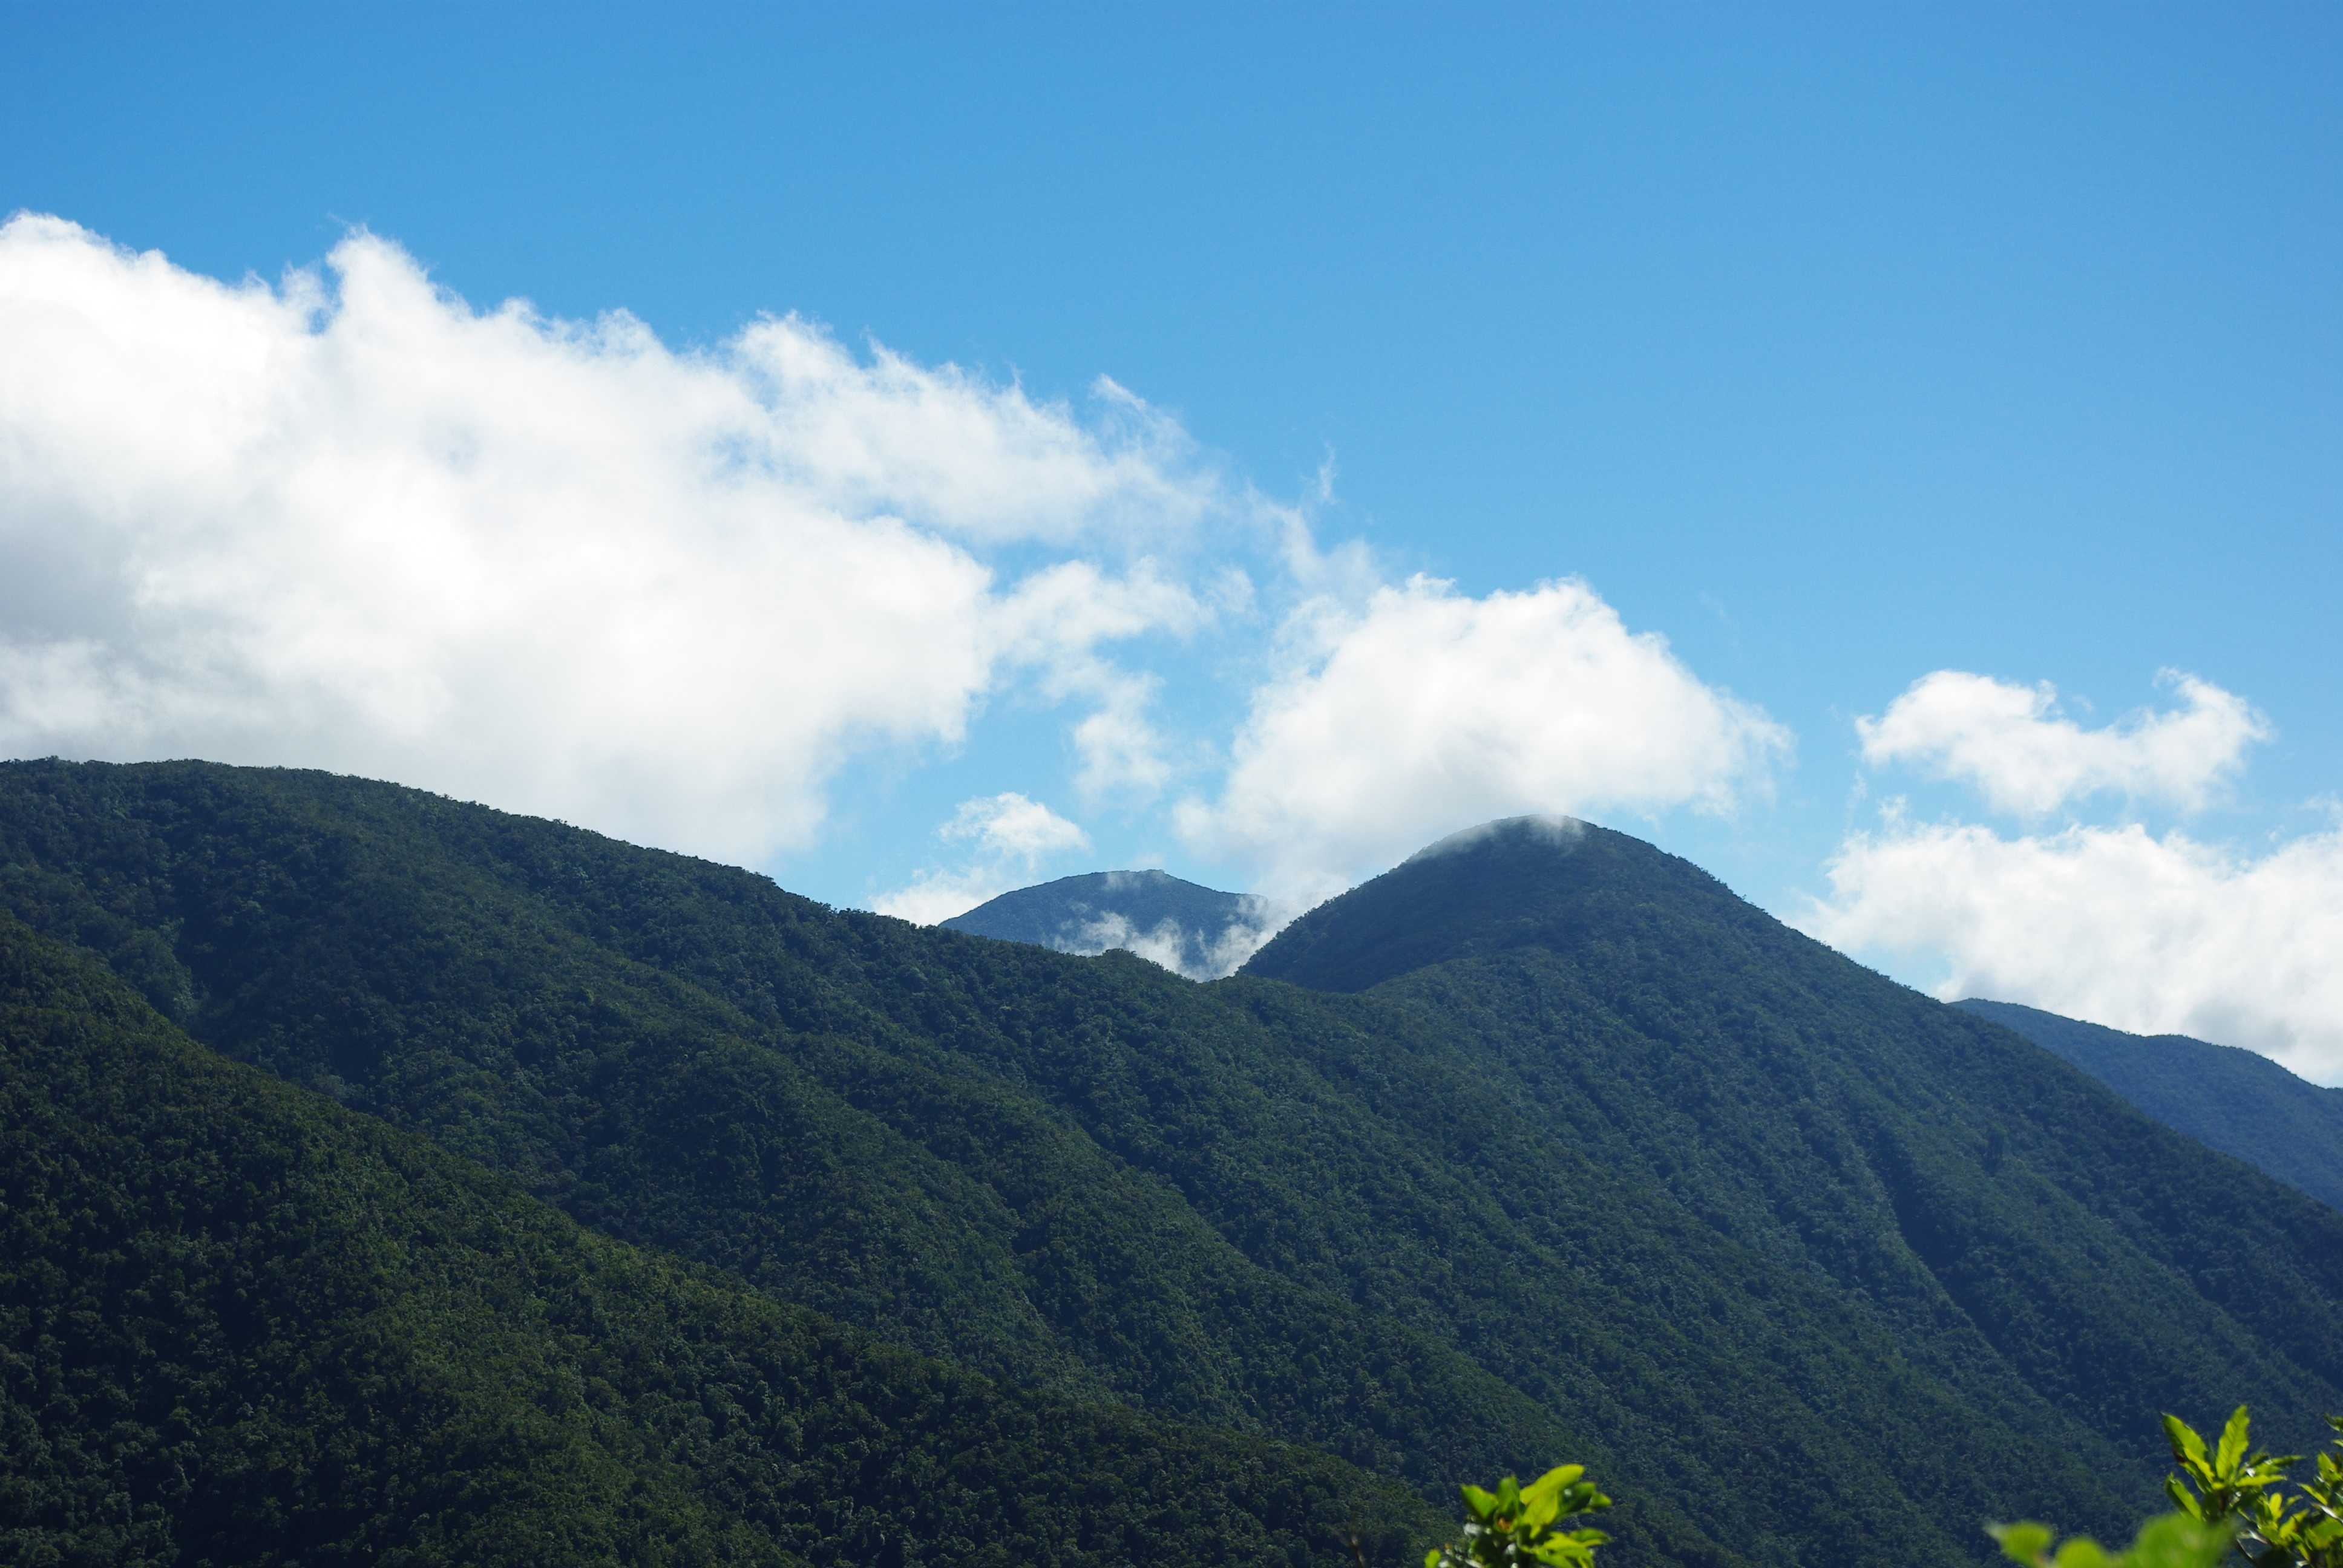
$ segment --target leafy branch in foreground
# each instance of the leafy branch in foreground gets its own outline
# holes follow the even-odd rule
[[[2050,1527],[2035,1522],[1988,1527],[2008,1559],[2033,1568],[2215,1568],[2230,1545],[2230,1534],[2224,1527],[2176,1513],[2158,1516],[2143,1526],[2131,1548],[2119,1553],[2111,1553],[2088,1537],[2072,1537],[2054,1553],[2049,1550],[2056,1533]]]
[[[1610,1540],[1604,1532],[1587,1528],[1564,1529],[1564,1522],[1609,1508],[1613,1501],[1584,1478],[1584,1466],[1565,1465],[1554,1468],[1524,1488],[1508,1474],[1493,1493],[1468,1483],[1460,1488],[1468,1513],[1457,1541],[1428,1552],[1423,1568],[1496,1568],[1534,1563],[1592,1568],[1594,1548]]]
[[[2168,1413],[2163,1421],[2178,1470],[2165,1484],[2178,1511],[2148,1522],[2129,1552],[2114,1556],[2087,1538],[2072,1539],[2052,1554],[2053,1531],[2031,1522],[1993,1529],[2006,1557],[2034,1568],[2211,1568],[2233,1549],[2251,1568],[2343,1568],[2343,1466],[2336,1452],[2320,1452],[2311,1479],[2289,1483],[2288,1473],[2301,1456],[2277,1456],[2250,1449],[2248,1409],[2236,1409],[2211,1450],[2189,1425]],[[2338,1434],[2335,1448],[2343,1452],[2343,1417],[2329,1416],[2327,1420]]]
[[[2328,1424],[2338,1433],[2333,1451],[2318,1453],[2312,1478],[2289,1483],[2287,1473],[2301,1458],[2248,1452],[2248,1412],[2242,1404],[2233,1413],[2210,1453],[2201,1437],[2179,1419],[2167,1414],[2164,1424],[2181,1473],[2167,1479],[2167,1489],[2182,1513],[2191,1518],[2233,1525],[2236,1549],[2248,1563],[2271,1568],[2343,1568],[2343,1417],[2328,1416]]]

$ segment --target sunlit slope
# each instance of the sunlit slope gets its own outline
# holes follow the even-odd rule
[[[1245,972],[1348,991],[1406,1013],[1486,1064],[1586,1156],[1672,1199],[1710,1230],[1858,1299],[1919,1364],[1966,1389],[2012,1377],[2117,1445],[2152,1461],[2157,1410],[2205,1412],[2243,1397],[2284,1441],[2308,1441],[2343,1380],[2343,1219],[2298,1193],[2155,1124],[2097,1081],[2003,1028],[1895,984],[1775,921],[1689,863],[1601,828],[1518,822],[1465,836],[1311,912],[1262,950]]]
[[[1969,999],[1956,1005],[2015,1030],[2103,1081],[2139,1110],[2164,1124],[2251,1165],[2338,1210],[2343,1210],[2343,1090],[2308,1082],[2271,1060],[2247,1050],[2176,1035],[2140,1036],[2007,1002]]]
[[[1536,965],[1465,982],[1448,961],[1370,996],[1332,996],[1258,978],[1199,988],[1129,957],[1084,960],[811,905],[747,874],[377,784],[191,765],[115,769],[26,763],[0,768],[0,890],[25,918],[101,952],[205,1040],[498,1166],[588,1223],[733,1271],[764,1289],[1031,1385],[1316,1442],[1438,1495],[1453,1479],[1587,1456],[1630,1502],[1623,1560],[1798,1562],[1981,1560],[1983,1518],[2028,1513],[2113,1531],[2155,1500],[2154,1415],[2253,1396],[2279,1425],[2336,1395],[2328,1332],[2268,1326],[2335,1289],[2309,1239],[2252,1234],[2247,1278],[2280,1294],[2262,1316],[2237,1309],[2065,1188],[2068,1162],[2023,1115],[1973,1150],[1960,1141],[2001,1111],[1926,1103],[1865,1121],[1835,1056],[1927,1003],[1876,980],[1833,1030],[1775,1031],[1765,1070],[1819,1087],[1753,1101],[1747,1129],[1704,1142],[1654,1019],[1774,1004],[1763,977],[1739,1000],[1668,946],[1710,947],[1717,920],[1779,930],[1707,881],[1652,891],[1649,970],[1621,974],[1617,994],[1549,994]],[[1938,1182],[1999,1181],[2054,1215],[2019,1248],[1936,1272],[1958,1249],[1927,1229]],[[2184,1232],[2197,1221],[2167,1138],[2055,1062],[2051,1088],[2080,1095],[2134,1165],[2172,1177]],[[2026,1301],[2051,1287],[2066,1312],[2027,1342],[1973,1299]],[[1528,883],[1488,889],[1500,924],[1543,919]],[[2048,1060],[1997,1029],[1960,1019],[1978,1050]],[[1498,956],[1567,964],[1547,947]],[[1575,1045],[1556,1008],[1596,1032]]]
[[[1238,1563],[1342,1560],[1337,1527],[1353,1518],[1388,1545],[1433,1523],[1419,1503],[1331,1460],[1256,1441],[1040,1400],[870,1342],[800,1311],[586,1232],[491,1172],[196,1047],[90,961],[0,916],[0,1558],[8,1561],[324,1563]]]

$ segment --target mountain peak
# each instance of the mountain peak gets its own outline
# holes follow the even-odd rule
[[[1194,980],[1224,975],[1258,945],[1270,921],[1265,902],[1252,896],[1212,890],[1153,869],[1083,873],[1008,892],[941,924],[948,929],[1086,955],[1123,948]]]
[[[1739,925],[1765,917],[1701,869],[1642,840],[1571,817],[1537,816],[1497,819],[1441,839],[1385,873],[1320,906],[1289,926],[1254,955],[1242,972],[1325,990],[1357,991],[1429,965],[1527,947],[1566,950],[1596,937],[1621,935],[1663,919]]]
[[[1581,819],[1564,815],[1532,814],[1497,819],[1447,835],[1409,856],[1403,865],[1449,856],[1491,845],[1523,850],[1543,847],[1564,853],[1575,848],[1592,825]]]

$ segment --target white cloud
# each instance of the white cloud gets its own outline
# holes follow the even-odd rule
[[[1585,583],[1565,579],[1476,598],[1422,576],[1349,601],[1312,600],[1289,624],[1290,666],[1255,693],[1219,799],[1182,800],[1176,821],[1192,847],[1250,861],[1269,890],[1286,899],[1315,899],[1393,863],[1436,835],[1489,817],[1604,809],[1730,809],[1745,792],[1764,790],[1790,746],[1789,733],[1756,708],[1701,682],[1656,634],[1632,632]]]
[[[1031,880],[1041,865],[1054,855],[1090,849],[1089,836],[1080,826],[1021,793],[1007,792],[963,801],[937,830],[939,839],[973,846],[968,862],[957,868],[924,867],[906,887],[874,897],[870,907],[879,912],[928,925],[952,918]]]
[[[964,801],[938,833],[947,840],[973,840],[988,854],[1031,862],[1063,850],[1089,849],[1090,839],[1082,828],[1019,792],[1004,792],[994,796]]]
[[[1231,975],[1299,911],[1248,897],[1236,915],[1217,931],[1187,929],[1170,918],[1143,931],[1122,914],[1104,913],[1060,936],[1054,945],[1065,951],[1093,954],[1113,950],[1128,950],[1172,971],[1197,980],[1211,980]]]
[[[956,869],[923,868],[906,887],[875,896],[869,905],[874,911],[923,925],[932,925],[964,913],[1020,885],[1011,877],[987,864]]]
[[[675,353],[623,313],[587,323],[547,319],[519,303],[480,314],[440,289],[396,246],[360,233],[281,284],[219,284],[45,216],[18,216],[0,230],[0,753],[289,762],[394,779],[674,847],[751,861],[811,840],[838,768],[859,752],[957,745],[984,698],[1023,671],[1048,697],[1101,716],[1084,739],[1102,780],[1149,774],[1144,681],[1108,661],[1105,648],[1148,633],[1192,634],[1226,597],[1221,583],[1200,598],[1156,563],[1188,552],[1201,523],[1257,505],[1222,484],[1175,425],[1106,382],[1089,417],[950,367],[923,367],[880,347],[860,357],[799,318],[764,319],[706,354]],[[982,553],[1017,546],[1022,558],[1080,548],[1120,563],[1056,559],[1014,578]]]
[[[1091,713],[1073,726],[1072,738],[1079,760],[1075,787],[1088,799],[1120,790],[1142,799],[1159,795],[1173,775],[1166,740],[1148,715],[1160,682],[1154,678],[1101,668],[1089,684],[1097,704]]]
[[[1856,720],[1864,759],[1874,767],[1903,762],[1935,777],[1971,784],[1998,811],[2038,817],[2093,793],[2110,792],[2192,811],[2201,809],[2241,768],[2247,749],[2272,734],[2268,721],[2241,698],[2190,675],[2167,670],[2161,678],[2180,697],[2179,709],[2137,714],[2118,724],[2087,730],[2059,712],[2056,689],[2046,682],[2028,687],[1965,672],[1942,669],[1916,681],[1879,717]]]
[[[1819,939],[1849,950],[1933,955],[1947,969],[1937,994],[2015,1000],[2135,1032],[2174,1032],[2257,1050],[2321,1082],[2343,1079],[2343,827],[2295,839],[2258,856],[2233,852],[2173,832],[2158,838],[2136,824],[2006,839],[1976,825],[1911,826],[1892,816],[1881,831],[1848,839],[1828,867],[1832,892],[1799,922]]]

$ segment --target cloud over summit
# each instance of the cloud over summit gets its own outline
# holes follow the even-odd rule
[[[1587,584],[1568,578],[1474,598],[1439,580],[1421,575],[1350,604],[1321,599],[1295,617],[1287,668],[1255,693],[1218,798],[1184,800],[1177,820],[1190,841],[1262,865],[1267,890],[1290,898],[1318,899],[1361,875],[1384,869],[1443,834],[1491,818],[1604,810],[1725,809],[1765,790],[1792,747],[1789,732],[1757,708],[1703,682],[1656,634],[1634,632]]]

